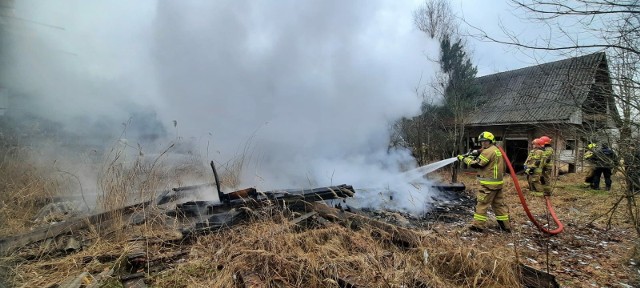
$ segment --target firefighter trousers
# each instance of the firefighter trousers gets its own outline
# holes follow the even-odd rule
[[[551,175],[552,171],[549,169],[544,169],[541,175],[542,190],[545,196],[546,195],[551,195],[552,189],[552,179]]]
[[[591,188],[594,189],[599,190],[601,175],[604,175],[605,187],[607,191],[611,189],[612,184],[612,180],[611,178],[612,174],[612,170],[611,168],[603,167],[596,167],[594,170],[592,183]]]
[[[502,189],[496,190],[490,190],[483,186],[477,193],[477,203],[475,209],[474,219],[472,225],[478,228],[482,229],[486,228],[486,223],[488,219],[487,214],[489,207],[492,208],[501,227],[505,227],[507,230],[510,229],[508,207],[504,201],[504,194]]]
[[[595,168],[591,166],[589,166],[582,168],[584,169],[585,177],[584,184],[582,185],[586,188],[594,187],[593,186],[593,180],[595,172]]]
[[[535,173],[532,175],[527,175],[527,179],[529,186],[529,190],[533,192],[542,192],[543,190],[543,185],[541,181],[541,174],[537,174]]]

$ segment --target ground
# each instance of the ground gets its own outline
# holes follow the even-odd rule
[[[512,234],[498,231],[494,216],[490,217],[490,228],[482,233],[467,230],[473,212],[475,181],[473,173],[462,173],[458,179],[468,187],[465,192],[445,192],[437,197],[430,213],[419,217],[392,211],[353,211],[358,215],[367,217],[346,219],[322,213],[294,225],[303,213],[269,207],[251,211],[249,222],[213,233],[184,239],[177,232],[158,224],[166,222],[161,215],[134,227],[101,233],[92,229],[74,236],[84,239],[82,248],[53,253],[46,252],[41,243],[1,259],[14,285],[26,287],[51,287],[88,272],[83,281],[98,283],[103,287],[121,287],[122,276],[132,273],[152,287],[259,287],[260,283],[270,287],[349,287],[344,283],[355,283],[368,287],[517,287],[519,279],[513,265],[521,263],[552,274],[562,287],[640,287],[637,253],[634,244],[638,237],[626,215],[626,202],[622,202],[613,214],[607,213],[621,197],[621,185],[617,178],[611,192],[587,190],[580,187],[581,177],[575,174],[559,176],[550,200],[565,229],[561,234],[550,236],[540,232],[526,217],[511,180],[507,180],[505,187],[513,228]],[[528,196],[525,179],[520,179],[532,212],[541,223],[555,227],[548,217],[542,197]],[[122,260],[138,253],[144,256],[144,267],[133,268]],[[365,219],[379,220],[393,225],[385,226]],[[15,225],[14,229],[5,231],[16,234],[21,226]]]
[[[461,245],[469,245],[482,250],[508,250],[525,264],[556,275],[558,282],[564,287],[638,287],[639,283],[638,278],[639,274],[634,243],[638,236],[628,221],[626,202],[621,203],[612,217],[607,213],[622,196],[620,179],[614,179],[614,185],[611,192],[599,191],[581,188],[582,178],[578,173],[558,176],[551,200],[554,209],[564,226],[564,231],[558,235],[549,236],[539,231],[528,219],[518,198],[512,181],[508,180],[506,185],[507,200],[510,210],[514,233],[508,234],[498,231],[495,220],[489,220],[493,228],[484,233],[470,232],[465,229],[471,219],[472,208],[470,206],[465,221],[437,221],[429,228],[459,239]],[[520,183],[532,212],[542,224],[556,227],[552,220],[547,218],[546,206],[542,197],[530,196],[527,192],[527,185],[524,178],[520,177]],[[477,188],[472,175],[462,174],[459,179],[469,187],[465,194],[473,196],[473,189]]]

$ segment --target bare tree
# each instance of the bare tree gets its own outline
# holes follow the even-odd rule
[[[456,26],[452,11],[447,0],[433,0],[431,1],[426,1],[423,6],[414,11],[414,22],[417,28],[428,35],[431,39],[442,39],[443,36],[448,35],[454,35],[454,27]]]
[[[413,119],[404,119],[402,126],[408,143],[412,148],[415,156],[421,166],[429,161],[453,156],[463,150],[466,143],[464,118],[474,106],[471,100],[477,93],[477,86],[475,80],[477,69],[471,62],[464,41],[458,32],[458,24],[448,1],[444,0],[427,0],[424,5],[414,12],[414,21],[417,28],[422,31],[429,37],[440,42],[440,53],[436,61],[440,66],[440,71],[430,84],[423,88],[416,89],[416,93],[423,98],[421,114]]]

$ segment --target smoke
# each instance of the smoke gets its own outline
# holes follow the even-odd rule
[[[105,139],[117,139],[123,130],[123,123],[128,123],[125,137],[151,147],[178,141],[186,142],[205,158],[219,163],[242,162],[241,186],[252,186],[262,190],[281,188],[300,188],[344,183],[374,190],[389,189],[399,172],[416,167],[409,151],[389,149],[390,122],[417,114],[422,100],[415,93],[416,88],[431,77],[434,66],[424,55],[437,53],[437,46],[414,28],[412,14],[416,5],[402,1],[160,1],[85,1],[75,0],[47,2],[33,0],[14,3],[16,19],[12,25],[11,43],[3,46],[11,56],[0,83],[15,95],[10,108],[17,119],[32,115],[49,120],[84,140],[105,143]],[[423,204],[429,191],[403,182],[394,194],[413,189]]]

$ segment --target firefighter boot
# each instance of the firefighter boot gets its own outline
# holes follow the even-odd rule
[[[487,217],[482,215],[476,214],[475,213],[473,222],[472,223],[468,228],[469,230],[477,232],[484,232],[484,229],[486,225],[486,219]]]
[[[471,224],[468,228],[470,231],[479,232],[484,232],[484,228]]]
[[[500,230],[507,233],[511,233],[511,228],[509,220],[497,220],[497,222],[499,226],[499,230]]]

